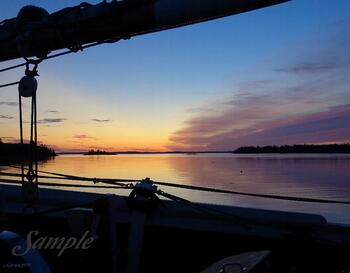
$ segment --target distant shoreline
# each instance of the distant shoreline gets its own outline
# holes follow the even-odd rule
[[[176,151],[160,152],[154,151],[150,152],[142,151],[132,151],[94,152],[63,152],[57,153],[62,155],[66,154],[99,155],[141,155],[174,154],[190,155],[203,154],[350,154],[350,144],[330,144],[328,145],[294,145],[272,146],[249,146],[241,147],[235,150],[229,151]]]
[[[90,154],[86,152],[58,152],[57,154],[63,155],[68,154],[66,155],[72,154],[91,155],[114,155],[133,154],[185,154],[189,155],[202,154],[208,154],[208,153],[212,154],[219,153],[231,154],[234,152],[232,151],[191,151],[187,152],[183,151],[165,152],[146,152],[128,151],[124,152],[116,151],[116,152],[100,153],[92,153]]]
[[[264,147],[256,146],[251,146],[241,147],[237,149],[232,153],[237,154],[350,154],[350,144],[336,144],[314,145],[305,144],[303,145],[294,145],[272,146],[262,146]]]
[[[31,148],[29,144],[23,144],[23,145],[18,143],[14,144],[10,143],[4,143],[0,142],[0,165],[5,165],[19,163],[24,161],[28,161],[30,156],[30,150]],[[56,152],[48,147],[43,145],[41,145],[36,147],[36,159],[39,161],[45,161],[56,156],[57,156]]]

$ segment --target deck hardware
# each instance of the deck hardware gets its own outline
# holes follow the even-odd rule
[[[19,92],[21,97],[29,98],[34,96],[36,92],[37,88],[37,82],[35,78],[31,76],[25,76],[21,78],[21,79],[18,86]]]
[[[144,238],[144,230],[147,214],[154,211],[157,207],[160,201],[156,194],[158,190],[157,187],[150,178],[146,178],[135,185],[133,189],[127,199],[127,204],[132,212],[131,217],[132,217],[130,229],[130,233],[129,237],[127,258],[126,269],[126,273],[135,273],[139,272],[142,250],[142,245]]]
[[[31,182],[27,182],[22,185],[22,196],[24,201],[28,204],[32,204],[36,202],[38,198],[39,192],[37,191],[39,191],[37,186],[36,183]]]
[[[38,213],[38,209],[34,206],[30,204],[29,204],[25,206],[24,206],[22,210],[22,215],[26,215],[28,211],[32,211],[32,214],[36,214]],[[30,214],[29,212],[28,214]]]
[[[241,273],[246,272],[247,270],[242,264],[238,262],[233,262],[235,263],[227,263],[223,265],[221,271],[220,269],[220,273],[228,273],[233,272],[235,273],[236,271],[237,270],[233,270],[232,271],[232,267],[237,268],[237,267],[239,268]],[[231,269],[229,269],[230,267]]]
[[[150,212],[154,210],[157,206],[159,204],[159,200],[157,196],[156,195],[157,190],[157,186],[154,185],[152,180],[149,178],[145,178],[145,179],[135,185],[129,196],[127,198],[127,203],[129,207],[129,208],[145,212]]]

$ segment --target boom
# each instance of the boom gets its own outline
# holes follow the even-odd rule
[[[50,14],[44,9],[33,6],[26,6],[21,9],[16,18],[9,19],[0,23],[0,62],[21,57],[44,57],[52,51],[65,48],[77,48],[81,45],[93,42],[114,41],[148,33],[155,32],[201,22],[257,9],[285,2],[290,0],[130,0],[118,1],[114,0],[110,2],[104,1],[95,5],[83,3],[78,6],[66,8]]]

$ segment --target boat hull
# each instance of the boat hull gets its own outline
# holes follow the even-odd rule
[[[39,212],[54,208],[78,205],[75,209],[65,210],[35,217],[35,221],[29,219],[33,216],[23,217],[22,212],[23,205],[20,198],[18,186],[2,186],[2,191],[7,200],[5,209],[9,228],[25,237],[29,231],[37,229],[46,234],[66,236],[73,234],[80,234],[87,230],[91,230],[94,214],[91,208],[79,208],[78,204],[104,199],[109,201],[109,216],[101,221],[101,240],[90,252],[80,253],[87,263],[92,260],[101,262],[89,264],[89,272],[108,272],[111,265],[110,245],[114,242],[118,270],[125,272],[129,262],[133,263],[136,259],[137,246],[140,242],[139,272],[200,272],[217,261],[229,256],[245,252],[263,250],[271,251],[271,261],[274,272],[288,272],[294,267],[298,269],[294,272],[340,272],[349,260],[350,246],[350,227],[327,223],[323,217],[316,215],[203,204],[202,205],[211,210],[225,212],[225,217],[203,212],[172,201],[165,201],[155,210],[146,212],[130,209],[124,196],[108,196],[88,193],[68,192],[57,190],[41,189],[41,200],[37,207]],[[54,254],[49,251],[48,256],[53,256],[51,266],[58,267]],[[133,235],[135,231],[143,235],[138,243]],[[65,259],[71,259],[77,254],[71,253],[72,257],[68,255]],[[63,272],[75,272],[65,267]],[[102,264],[106,269],[101,271]]]

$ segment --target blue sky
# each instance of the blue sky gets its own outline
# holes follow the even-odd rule
[[[235,142],[224,135],[237,135],[235,120],[227,112],[238,110],[226,109],[227,101],[241,95],[243,86],[256,94],[279,94],[284,98],[288,98],[287,91],[281,95],[279,90],[309,84],[317,79],[316,74],[300,76],[290,73],[276,73],[277,68],[290,67],[304,59],[310,59],[313,65],[334,49],[348,54],[346,45],[335,45],[329,42],[334,35],[338,37],[340,32],[349,33],[350,1],[295,0],[288,3],[214,21],[134,38],[114,44],[97,47],[81,53],[46,62],[40,66],[39,95],[43,93],[40,106],[42,118],[46,117],[45,111],[55,109],[62,122],[43,129],[43,141],[63,149],[84,149],[92,145],[116,149],[173,149],[177,148],[226,149],[238,145],[243,141]],[[51,12],[67,6],[77,5],[80,1],[1,1],[0,18],[14,17],[22,5],[31,4],[43,7]],[[339,96],[338,100],[323,104],[314,105],[310,111],[300,111],[305,106],[301,100],[294,108],[307,115],[323,112],[330,108],[350,103],[349,97]],[[214,117],[225,121],[224,128],[232,127],[231,131],[204,126],[209,130],[197,132],[193,126],[193,120],[205,123]],[[0,137],[16,138],[16,119],[0,120],[3,125],[0,131]],[[6,102],[16,101],[15,87],[1,92],[0,100]],[[1,81],[18,79],[23,72],[19,71],[0,76]],[[347,81],[338,81],[342,83],[332,91],[342,95],[349,86]],[[0,114],[17,117],[16,109],[2,106]],[[254,124],[248,119],[243,127],[252,130],[256,127],[262,130],[256,119]],[[88,136],[75,145],[63,145],[80,135]],[[289,119],[292,114],[288,112],[272,112],[271,115],[281,115]],[[90,123],[94,118],[111,120],[103,124]],[[81,103],[80,110],[71,108],[72,101]],[[145,135],[134,139],[128,146],[129,135]],[[205,135],[205,141],[196,142],[201,132]],[[275,81],[267,91],[267,81]],[[258,81],[263,82],[264,88],[255,86]],[[307,138],[294,138],[307,143]],[[251,145],[259,144],[253,137]],[[60,136],[60,141],[49,136]],[[245,101],[247,109],[253,106]],[[273,124],[276,118],[269,118]],[[346,72],[348,68],[343,68],[342,73]],[[115,138],[105,137],[112,134]],[[100,1],[88,1],[95,4]]]

